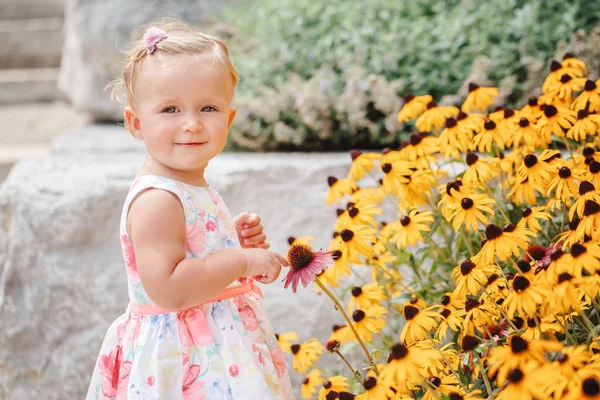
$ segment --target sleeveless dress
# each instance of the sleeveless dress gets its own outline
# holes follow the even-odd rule
[[[229,285],[214,300],[186,310],[175,311],[163,310],[153,304],[143,287],[137,269],[133,247],[126,228],[127,215],[131,203],[137,195],[150,188],[157,188],[171,192],[177,196],[183,205],[186,227],[185,257],[201,257],[228,248],[239,248],[240,244],[228,210],[221,197],[213,188],[195,186],[157,175],[145,175],[133,180],[124,205],[120,222],[121,245],[127,273],[130,304],[125,314],[116,319],[107,332],[93,373],[86,400],[107,399],[221,400],[226,399],[293,399],[289,375],[283,355],[273,331],[261,307],[259,289],[249,280],[243,278]]]

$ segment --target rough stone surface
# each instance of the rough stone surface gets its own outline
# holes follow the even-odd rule
[[[123,128],[92,126],[67,132],[57,138],[48,154],[23,159],[16,164],[0,189],[0,370],[0,398],[21,399],[70,399],[83,398],[104,334],[113,320],[124,312],[127,302],[126,279],[118,236],[119,218],[129,185],[144,156],[142,144],[135,141]],[[318,237],[314,247],[326,247],[329,242],[336,212],[324,204],[327,175],[343,176],[347,173],[350,160],[347,154],[248,154],[226,153],[212,161],[207,171],[207,179],[222,195],[234,215],[245,210],[261,214],[273,251],[286,252],[288,235],[312,235]],[[264,306],[278,332],[299,331],[301,341],[312,337],[327,338],[332,324],[342,322],[328,298],[315,295],[311,288],[293,294],[278,281],[263,287],[265,295]],[[299,389],[300,375],[293,373],[294,386]]]
[[[61,65],[61,71],[58,83],[59,89],[63,91],[76,109],[92,113],[97,121],[116,121],[121,119],[121,108],[110,100],[109,96],[104,90],[107,83],[120,74],[120,69],[124,56],[118,49],[126,51],[135,33],[135,29],[160,17],[179,17],[191,23],[198,23],[201,17],[216,13],[225,2],[190,0],[167,1],[159,0],[130,1],[118,0],[67,0],[65,16],[65,37]]]

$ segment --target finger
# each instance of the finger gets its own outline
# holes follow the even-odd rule
[[[246,212],[242,212],[242,213],[235,217],[233,220],[234,225],[239,226],[243,225],[248,218],[249,216],[250,215]]]
[[[260,216],[259,215],[255,213],[252,213],[248,215],[248,217],[244,223],[244,228],[247,228],[255,226],[260,224],[261,220]]]
[[[277,253],[274,253],[275,256],[280,263],[280,264],[284,266],[289,267],[289,263],[284,257]]]
[[[270,244],[266,242],[261,242],[263,243],[260,243],[254,246],[256,248],[261,248],[267,250],[270,246]]]
[[[249,238],[244,239],[244,244],[247,245],[256,245],[265,242],[266,238],[266,234],[262,233],[261,234],[253,236]]]
[[[264,225],[260,224],[246,229],[243,229],[241,232],[242,237],[246,238],[249,237],[257,235],[263,232],[263,226]]]

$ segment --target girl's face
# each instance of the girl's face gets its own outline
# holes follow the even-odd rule
[[[201,55],[187,55],[163,56],[158,53],[146,57],[135,82],[133,107],[127,107],[124,113],[129,130],[136,138],[144,140],[147,151],[157,171],[150,172],[169,173],[176,176],[192,175],[204,169],[209,161],[222,151],[226,143],[227,135],[236,110],[230,105],[233,95],[233,81],[227,70],[209,54]]]

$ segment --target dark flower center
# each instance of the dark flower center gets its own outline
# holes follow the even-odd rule
[[[521,214],[523,218],[526,218],[532,214],[532,209],[527,207],[522,209]]]
[[[355,286],[352,290],[352,296],[356,297],[360,296],[363,292],[361,287]]]
[[[381,168],[384,173],[387,174],[392,171],[392,165],[388,163],[385,163],[381,165]]]
[[[444,318],[448,318],[451,314],[451,310],[450,310],[446,308],[445,308],[440,312],[440,315],[444,316],[442,317]]]
[[[531,107],[537,106],[538,104],[538,98],[536,97],[530,97],[528,100],[528,105]]]
[[[452,392],[449,396],[449,400],[464,400],[464,397],[462,395]]]
[[[461,263],[460,270],[462,275],[464,276],[469,275],[472,270],[476,267],[476,264],[471,261],[472,260],[466,259]]]
[[[564,353],[560,353],[557,358],[557,361],[562,364],[568,361],[568,355]]]
[[[401,225],[405,227],[409,225],[411,222],[411,221],[410,217],[406,216],[403,216],[400,220]]]
[[[377,379],[374,377],[368,377],[368,378],[364,380],[364,388],[368,391],[375,387],[377,384]]]
[[[480,87],[478,85],[472,82],[468,84],[468,91],[471,92],[476,90]]]
[[[521,353],[527,350],[528,348],[528,342],[519,336],[513,336],[510,342],[510,345],[512,353],[517,354]]]
[[[596,173],[600,172],[600,162],[593,160],[589,165],[589,169],[590,173],[594,174],[598,174]]]
[[[499,275],[495,274],[490,275],[490,276],[487,281],[487,284],[488,286],[494,283],[499,277]]]
[[[328,380],[326,380],[325,382],[324,380],[323,387],[326,389],[330,389],[332,387],[332,383]]]
[[[333,339],[335,340],[330,340],[326,342],[325,349],[330,353],[332,353],[338,350],[341,344],[342,343],[338,340]]]
[[[336,208],[336,213],[339,218],[346,210],[338,208],[337,210]]]
[[[340,329],[344,327],[340,325],[333,325],[332,330],[334,332],[338,331]]]
[[[528,318],[527,321],[527,326],[530,328],[535,328],[537,326],[537,322],[536,322],[535,318]]]
[[[536,156],[532,154],[527,154],[524,159],[524,163],[527,168],[530,168],[537,164],[538,159],[537,158]]]
[[[406,319],[410,321],[411,320],[418,315],[418,314],[420,310],[416,307],[410,305],[406,305],[404,308],[404,315]]]
[[[392,346],[390,356],[388,360],[389,363],[392,360],[398,360],[402,359],[408,355],[409,351],[407,347],[405,345],[397,343]]]
[[[334,250],[331,255],[334,260],[335,260],[339,259],[342,255],[342,252],[339,250]]]
[[[414,94],[410,93],[406,95],[405,95],[403,99],[405,104],[409,102],[415,98]]]
[[[507,119],[515,115],[515,111],[512,109],[508,108],[504,110],[504,118]]]
[[[366,315],[364,311],[362,310],[355,310],[352,315],[353,320],[358,323],[364,319]]]
[[[487,130],[492,130],[496,128],[496,125],[494,121],[487,119],[484,124],[484,128]]]
[[[357,158],[362,154],[362,152],[358,150],[351,150],[350,153],[351,157],[353,161]]]
[[[352,218],[356,217],[359,213],[359,209],[354,207],[350,209],[349,212],[350,217]]]
[[[348,242],[351,241],[354,236],[354,232],[348,229],[344,229],[340,234],[344,242]]]
[[[439,377],[431,377],[430,376],[429,381],[433,386],[438,387],[440,386],[442,381],[441,380]]]
[[[437,103],[434,101],[432,101],[427,104],[426,108],[429,109],[437,107]]]
[[[334,231],[332,235],[332,236],[334,239],[338,237],[340,234],[339,232],[335,231]]]
[[[592,377],[585,379],[582,386],[583,391],[586,395],[593,396],[598,395],[600,392],[600,385],[596,379]]]
[[[328,184],[330,187],[334,185],[338,180],[336,177],[330,176],[327,178]]]
[[[466,156],[466,162],[468,166],[471,166],[477,162],[479,158],[475,153],[472,152],[468,152]]]
[[[473,200],[467,197],[466,197],[461,200],[461,207],[466,210],[467,210],[473,207],[474,203]]]
[[[443,295],[441,299],[441,304],[445,306],[449,304],[451,300],[450,296],[446,295]]]
[[[534,260],[539,261],[545,256],[545,248],[539,245],[532,245],[527,248],[527,252]]]
[[[594,81],[590,80],[587,80],[584,86],[585,91],[594,91],[596,88],[597,87]]]
[[[524,377],[524,375],[520,369],[516,368],[517,369],[512,369],[508,374],[508,381],[512,382],[512,383],[516,384],[521,381]]]
[[[519,293],[523,291],[529,287],[530,285],[530,281],[526,278],[522,276],[517,276],[513,281],[513,287],[517,293]]]
[[[452,195],[451,190],[452,189],[457,190],[455,191],[460,191],[460,186],[455,182],[449,182],[448,184],[447,182],[446,191],[447,195]]]
[[[571,247],[571,255],[575,258],[577,258],[583,254],[587,251],[586,247],[581,244],[577,243]]]
[[[303,381],[303,384],[306,385],[309,383],[309,378],[305,377]]]
[[[572,80],[572,78],[571,76],[567,74],[563,74],[560,79],[561,83],[567,83]]]
[[[451,118],[447,118],[445,124],[446,128],[452,128],[456,126],[457,126],[457,120],[453,117],[449,117]]]
[[[577,114],[577,118],[580,119],[584,119],[588,117],[589,115],[589,111],[585,110],[579,110]]]
[[[592,200],[586,200],[583,213],[585,217],[593,215],[599,212],[600,212],[600,205],[594,201]]]
[[[298,344],[293,344],[291,347],[291,351],[294,355],[298,353],[300,350],[301,346]]]
[[[564,166],[559,169],[559,173],[558,174],[561,178],[565,179],[571,176],[571,171],[568,167]]]
[[[477,337],[472,336],[468,335],[465,335],[462,340],[461,342],[461,346],[464,351],[470,351],[474,349],[475,347],[479,345],[480,341]]]
[[[565,254],[563,250],[561,249],[557,249],[550,255],[551,261],[556,261],[562,257]]]
[[[472,298],[468,298],[465,302],[465,308],[466,312],[468,312],[472,310],[474,308],[478,307],[480,304],[478,300]]]
[[[288,257],[291,268],[295,271],[300,271],[307,267],[313,260],[315,256],[314,252],[310,248],[309,246],[303,245],[295,245],[291,246],[288,252]]]
[[[512,319],[513,323],[517,329],[521,329],[523,326],[525,322],[522,318],[517,316],[513,320]]]
[[[579,188],[579,192],[580,196],[582,196],[587,193],[595,190],[595,187],[591,182],[587,181],[582,181],[580,184]]]
[[[519,121],[519,126],[524,128],[530,125],[530,123],[528,119],[524,117],[521,117]]]
[[[532,267],[530,263],[524,260],[519,260],[517,263],[517,265],[522,272],[525,273],[530,271]]]
[[[565,281],[569,281],[573,279],[573,277],[571,274],[567,273],[561,273],[558,278],[558,282],[559,284],[565,282]]]
[[[585,157],[589,157],[594,155],[595,153],[595,149],[592,147],[585,147],[582,153]]]
[[[493,224],[489,224],[486,228],[485,232],[487,240],[493,240],[499,238],[502,234],[503,233],[502,229],[498,226]]]
[[[562,66],[558,61],[554,60],[553,59],[550,65],[550,68],[551,72],[554,72],[562,68]]]
[[[412,304],[416,304],[418,303],[418,299],[414,294],[409,301]]]
[[[503,232],[514,232],[516,230],[516,226],[514,224],[510,223],[508,224],[506,224],[503,228]]]
[[[551,118],[555,116],[558,112],[558,111],[556,107],[552,105],[546,105],[546,107],[544,109],[544,113],[547,118]]]
[[[460,111],[457,117],[457,121],[460,121],[466,119],[468,116],[469,115],[465,113],[461,111]]]
[[[413,146],[417,146],[422,140],[422,136],[418,134],[411,134],[410,137],[410,144]]]

